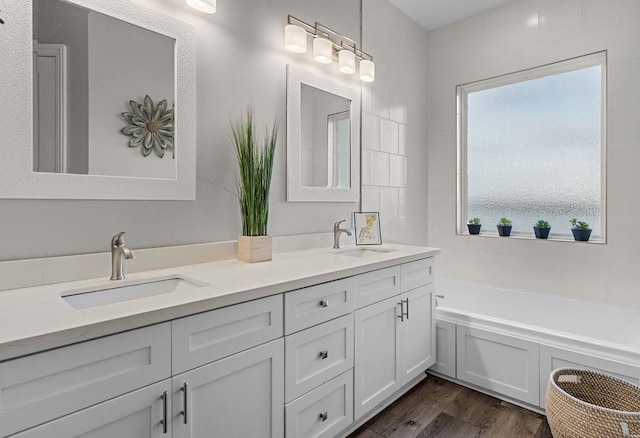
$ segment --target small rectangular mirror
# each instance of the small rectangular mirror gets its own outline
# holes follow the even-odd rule
[[[287,184],[289,201],[354,202],[358,202],[360,181],[359,162],[359,115],[359,84],[343,84],[331,78],[326,77],[289,65],[288,70],[287,97]]]

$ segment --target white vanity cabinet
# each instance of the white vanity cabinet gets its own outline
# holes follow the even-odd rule
[[[73,437],[98,438],[241,438],[333,438],[358,426],[356,422],[414,385],[435,360],[433,257],[383,268],[176,319],[170,321],[0,362],[0,438],[69,438]]]
[[[433,280],[433,258],[421,260],[385,270],[356,277],[356,283],[362,285],[372,285],[374,292],[368,291],[365,286],[356,287],[366,299],[359,299],[356,293],[356,303],[370,302],[372,297],[379,299],[386,296],[387,298],[356,310],[354,316],[355,363],[354,368],[354,414],[356,420],[372,410],[405,385],[422,374],[428,368],[435,363],[435,333],[434,300],[435,286],[430,284]]]

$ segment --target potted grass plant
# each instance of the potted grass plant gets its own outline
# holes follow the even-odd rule
[[[551,228],[549,222],[548,222],[544,220],[539,220],[533,227],[535,235],[536,238],[541,239],[547,239]]]
[[[275,120],[270,133],[267,127],[263,141],[259,145],[254,128],[254,110],[251,106],[247,109],[245,117],[242,117],[232,125],[233,141],[238,163],[237,186],[242,222],[242,234],[238,239],[238,260],[251,263],[272,260],[272,239],[267,234],[267,229],[269,210],[269,196],[278,130],[278,121]]]
[[[481,227],[481,223],[480,218],[476,217],[468,220],[468,224],[467,225],[469,233],[469,234],[473,235],[477,235],[480,233]]]
[[[500,236],[504,236],[506,237],[510,236],[510,235],[512,228],[512,221],[505,217],[502,217],[497,225],[497,229]]]
[[[590,237],[592,230],[587,222],[580,221],[576,218],[572,218],[570,222],[572,226],[572,233],[574,237],[575,241],[588,241]]]

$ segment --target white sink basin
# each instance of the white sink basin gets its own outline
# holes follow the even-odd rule
[[[88,289],[70,291],[66,291],[61,294],[62,298],[75,309],[83,309],[137,299],[141,298],[166,294],[204,286],[207,284],[180,276],[169,276],[167,277],[150,279],[124,284],[116,282],[105,286]]]
[[[395,251],[394,249],[381,248],[373,247],[368,248],[348,248],[334,251],[334,255],[335,254],[353,257],[364,257],[368,255],[372,255],[376,254],[387,253]]]

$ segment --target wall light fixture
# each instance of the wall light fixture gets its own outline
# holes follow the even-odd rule
[[[216,0],[186,0],[187,5],[201,12],[209,14],[214,14],[216,11]]]
[[[337,58],[339,70],[345,74],[353,74],[356,70],[356,58],[359,59],[360,79],[366,82],[373,82],[375,78],[375,66],[372,56],[359,49],[355,41],[332,30],[317,22],[313,26],[288,14],[285,30],[285,48],[295,53],[305,53],[307,46],[307,36],[311,35],[313,39],[313,57],[315,61],[324,64],[330,64]],[[187,0],[191,1],[202,1],[200,0]]]

